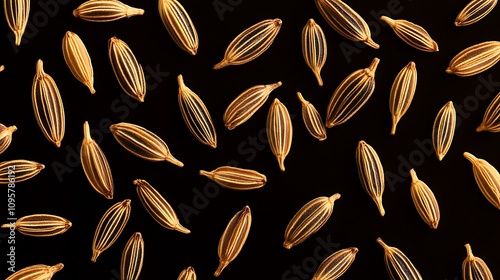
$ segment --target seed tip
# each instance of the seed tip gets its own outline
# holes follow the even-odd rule
[[[220,69],[229,65],[229,62],[225,59],[223,59],[223,60],[215,65],[214,65],[213,69],[216,70]]]
[[[454,71],[449,67],[444,71],[449,74],[454,74]]]
[[[482,132],[487,130],[486,126],[482,123],[476,128],[476,132]]]
[[[222,271],[229,263],[230,262],[220,260],[219,265],[217,269],[214,274],[215,277],[218,277]]]

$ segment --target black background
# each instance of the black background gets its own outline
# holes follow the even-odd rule
[[[83,1],[31,2],[31,30],[27,30],[20,48],[14,47],[5,19],[1,19],[0,61],[6,68],[0,75],[2,90],[0,123],[18,126],[10,147],[0,156],[0,160],[27,159],[45,164],[45,170],[31,180],[16,185],[16,217],[40,213],[60,215],[74,224],[65,234],[44,239],[15,234],[16,270],[35,264],[53,265],[62,262],[65,266],[53,279],[118,279],[122,249],[133,232],[140,231],[145,241],[145,256],[141,279],[175,279],[184,268],[192,265],[200,279],[211,278],[218,264],[217,247],[220,236],[231,217],[245,205],[250,205],[253,221],[249,236],[240,254],[220,275],[221,279],[306,279],[319,262],[314,253],[321,243],[318,238],[336,243],[339,249],[354,246],[360,248],[355,261],[343,279],[387,279],[382,249],[375,241],[377,237],[405,252],[425,279],[460,279],[461,265],[466,255],[464,244],[470,243],[474,253],[488,263],[494,276],[499,277],[499,212],[483,197],[474,180],[471,165],[461,154],[467,151],[499,168],[498,146],[499,134],[475,133],[485,109],[500,87],[498,83],[488,87],[481,86],[485,80],[500,81],[499,65],[475,77],[462,78],[444,73],[454,54],[471,45],[500,38],[497,29],[500,13],[497,8],[477,24],[460,28],[452,25],[456,16],[468,1],[422,1],[400,0],[346,1],[370,24],[373,40],[382,46],[376,50],[349,41],[335,32],[320,15],[313,1],[218,0],[181,2],[190,15],[198,31],[200,43],[198,53],[192,57],[177,47],[162,24],[155,1],[126,1],[129,5],[145,9],[145,15],[108,23],[92,23],[73,17],[72,12]],[[328,138],[321,143],[307,133],[301,117],[301,105],[295,94],[299,91],[314,104],[324,118],[329,99],[337,85],[351,72],[368,66],[375,56],[381,60],[376,73],[376,89],[367,104],[347,123],[327,130]],[[43,59],[45,72],[53,77],[60,90],[66,113],[66,134],[59,149],[44,138],[35,120],[31,103],[31,87],[37,59]],[[213,66],[222,59],[227,45],[242,31],[263,19],[282,18],[283,25],[274,43],[263,55],[248,64],[213,70]],[[149,84],[144,103],[127,105],[121,98],[125,95],[114,76],[107,53],[107,42],[114,35],[128,44],[145,70]],[[117,143],[107,129],[109,124],[122,121],[138,124],[157,134],[167,143],[173,155],[185,164],[182,169],[169,163],[145,161],[130,154]],[[289,220],[305,203],[318,196],[328,196],[341,193],[330,219],[316,234],[290,250],[282,248],[283,234]],[[83,137],[82,128],[85,121],[89,122],[93,136],[107,157],[113,174],[115,193],[113,200],[107,200],[92,189],[79,163],[79,144]],[[217,131],[218,143],[216,150],[201,144],[189,132],[181,116],[177,101],[179,73],[183,75],[185,83],[204,101],[212,116]],[[364,140],[377,151],[387,174],[392,174],[383,197],[386,214],[383,218],[359,183],[354,154],[359,140]],[[274,98],[279,98],[292,114],[294,134],[291,151],[285,161],[286,171],[282,173],[266,142],[265,123],[269,106]],[[281,80],[284,84],[274,91],[264,106],[246,123],[231,132],[223,126],[222,116],[227,106],[240,93],[253,85],[274,83]],[[127,198],[132,200],[132,215],[120,238],[93,263],[91,246],[95,229],[103,213],[112,205]],[[389,90],[396,75],[409,61],[415,61],[418,71],[418,86],[412,105],[399,123],[396,135],[390,136]],[[165,197],[176,211],[182,224],[193,231],[188,235],[162,228],[148,214],[139,201],[132,180],[145,179]],[[215,187],[207,178],[198,175],[199,170],[211,170],[229,163],[258,171],[267,175],[268,183],[261,189],[243,192]],[[61,40],[68,30],[80,35],[90,54],[95,72],[95,96],[73,77],[62,57]],[[452,148],[441,163],[427,148],[420,148],[415,141],[429,142],[436,112],[450,100],[454,102],[459,121]],[[302,57],[300,41],[302,29],[310,17],[324,29],[328,45],[328,58],[322,74],[325,85],[320,88]],[[437,230],[430,229],[417,214],[410,196],[409,167],[415,167],[418,176],[433,190],[441,208],[441,221]],[[439,45],[439,53],[425,53],[412,48],[400,40],[389,27],[377,20],[382,14],[411,21],[424,27]],[[2,229],[1,248],[2,260],[8,252],[7,229]],[[1,276],[8,277],[8,264],[2,262]],[[346,55],[341,47],[350,46],[354,53]],[[155,78],[150,72],[157,68],[162,74]],[[48,14],[43,3],[53,3]],[[292,272],[293,265],[300,267],[302,273]],[[54,166],[65,169],[56,173]],[[474,96],[479,86],[480,97]],[[195,212],[186,213],[187,206]]]

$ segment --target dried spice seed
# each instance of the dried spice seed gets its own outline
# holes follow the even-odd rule
[[[120,278],[123,280],[138,280],[142,268],[144,256],[144,242],[142,236],[140,232],[135,232],[130,238],[126,244],[124,249],[122,253],[120,271]]]
[[[0,72],[4,71],[5,68],[4,65],[0,65]]]
[[[73,16],[87,21],[94,22],[108,22],[118,20],[124,18],[128,18],[133,16],[144,15],[144,9],[135,8],[127,5],[117,0],[89,0],[80,5],[78,8],[73,11]]]
[[[411,195],[415,206],[421,218],[433,229],[437,229],[439,223],[440,217],[440,213],[439,206],[435,197],[433,193],[429,187],[422,181],[418,178],[414,169],[410,169],[410,174],[412,179],[411,188]]]
[[[60,263],[53,266],[44,265],[42,264],[29,266],[17,271],[5,279],[7,280],[33,280],[37,279],[50,280],[55,273],[63,269],[64,265]]]
[[[391,27],[398,37],[402,39],[406,43],[411,46],[419,50],[427,52],[438,52],[439,50],[437,43],[433,40],[425,29],[420,26],[408,21],[404,20],[395,20],[390,18],[386,16],[383,16],[379,19],[385,22]]]
[[[432,136],[432,140],[434,148],[436,155],[440,161],[442,160],[448,151],[452,143],[456,125],[456,112],[454,107],[452,101],[450,101],[444,105],[438,113],[435,120],[433,128]]]
[[[282,103],[276,98],[272,104],[269,110],[267,118],[266,127],[266,132],[269,143],[271,150],[276,157],[278,161],[279,165],[281,171],[285,171],[284,161],[290,150],[292,139],[293,133],[293,129],[290,116],[288,111],[284,104]]]
[[[288,224],[284,236],[285,241],[284,241],[283,245],[287,250],[303,242],[310,236],[318,231],[328,220],[333,212],[334,202],[340,198],[340,194],[337,193],[329,197],[323,196],[315,198],[304,205],[293,217]]]
[[[492,280],[494,279],[490,270],[486,263],[480,258],[473,255],[472,250],[470,244],[465,244],[467,252],[467,256],[463,262],[462,267],[462,274],[464,280]]]
[[[19,160],[15,160],[0,162],[0,184],[18,183],[30,179],[40,173],[45,167],[44,165],[33,161],[25,160],[21,159]],[[13,174],[15,174],[15,179],[12,179]]]
[[[482,123],[476,128],[477,133],[478,132],[487,131],[497,133],[495,132],[500,132],[500,93],[495,96],[495,97],[488,106],[485,112]]]
[[[366,192],[373,200],[377,206],[378,209],[381,216],[385,216],[385,211],[382,202],[382,197],[385,187],[385,182],[384,171],[378,155],[374,149],[364,141],[359,141],[356,151],[356,160],[360,181],[363,188]]]
[[[95,90],[93,86],[94,80],[94,76],[93,69],[90,57],[86,48],[84,44],[78,35],[68,30],[63,38],[62,45],[62,50],[65,61],[73,75],[74,75],[76,79],[88,87],[91,93],[91,94],[95,94]]]
[[[489,41],[481,43],[468,47],[460,52],[451,60],[446,72],[450,74],[454,74],[461,77],[466,77],[475,75],[483,72],[494,66],[500,59],[500,41]]]
[[[66,219],[58,216],[47,214],[35,214],[22,217],[17,219],[15,223],[5,224],[2,225],[1,228],[9,228],[14,229],[21,233],[25,235],[36,237],[45,237],[57,235],[61,234],[67,231],[72,225],[72,223]]]
[[[180,273],[177,279],[178,280],[196,280],[197,278],[195,271],[193,267],[189,266]]]
[[[417,81],[417,70],[414,62],[409,62],[398,74],[395,79],[392,86],[390,94],[389,105],[390,110],[392,117],[392,122],[391,135],[394,135],[396,131],[396,127],[398,123],[401,118],[406,112],[410,106],[416,89]]]
[[[473,155],[465,151],[464,157],[472,163],[475,180],[479,188],[488,201],[494,206],[500,210],[500,175],[496,168],[494,167],[486,161],[482,159],[477,158]]]
[[[307,23],[304,27],[302,31],[302,53],[306,64],[310,67],[314,74],[320,87],[323,83],[320,72],[326,61],[327,55],[327,50],[326,39],[322,29],[313,19],[309,19]]]
[[[354,247],[349,247],[351,248],[346,248],[333,253],[329,256],[320,264],[313,277],[312,280],[333,280],[337,279],[343,275],[348,269],[354,261],[358,248]]]
[[[383,247],[385,255],[384,254],[384,259],[388,273],[392,280],[423,280],[419,272],[405,254],[400,250],[398,248],[389,246],[384,243],[381,238],[377,238],[377,242]]]
[[[238,190],[248,190],[260,188],[266,184],[267,180],[265,175],[253,170],[240,168],[229,166],[223,166],[209,172],[208,171],[200,170],[200,174],[212,180],[221,186],[231,189]]]
[[[30,0],[4,0],[4,9],[5,17],[10,28],[14,34],[15,38],[15,45],[19,47],[21,40],[26,28],[29,16],[30,10]]]
[[[12,140],[12,135],[17,129],[17,127],[16,126],[12,126],[6,127],[5,125],[1,124],[0,125],[0,154],[4,152],[10,145]]]
[[[305,125],[310,134],[314,137],[321,141],[325,140],[327,138],[325,126],[319,113],[313,105],[309,101],[305,100],[300,92],[298,92],[297,95],[302,105],[302,117]]]
[[[466,26],[475,23],[483,18],[491,12],[497,4],[497,0],[471,0],[457,16],[455,20],[455,26]]]
[[[192,55],[196,55],[199,44],[199,41],[196,29],[195,28],[190,17],[181,4],[175,0],[159,0],[158,5],[159,13],[163,23],[171,37],[178,46],[178,47]]]

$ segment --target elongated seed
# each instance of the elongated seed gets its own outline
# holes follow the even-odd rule
[[[176,0],[158,0],[158,7],[160,16],[169,34],[178,47],[192,55],[196,55],[199,44],[197,32],[189,15],[181,4]]]
[[[283,245],[286,249],[290,249],[294,246],[299,244],[306,240],[310,236],[318,231],[328,220],[333,212],[334,202],[340,198],[340,194],[337,193],[329,197],[323,196],[315,198],[304,205],[293,217],[288,224],[284,236],[284,241]]]
[[[398,37],[402,39],[406,43],[411,46],[419,50],[427,52],[435,52],[439,51],[438,44],[433,40],[425,29],[420,26],[408,21],[404,20],[395,20],[390,18],[386,16],[382,16],[380,19],[385,22],[391,27]]]
[[[242,32],[230,43],[225,52],[223,60],[215,65],[213,68],[218,69],[231,65],[242,65],[255,59],[267,50],[272,44],[280,30],[282,23],[280,19],[272,19],[264,20],[253,25]]]
[[[384,259],[388,273],[391,279],[392,280],[422,280],[422,277],[417,269],[403,252],[397,248],[389,246],[384,243],[381,238],[377,238],[377,242],[383,247],[384,251]]]
[[[36,120],[45,137],[57,147],[60,147],[65,131],[65,115],[62,100],[57,86],[52,77],[44,72],[42,60],[38,60],[36,66],[36,73],[33,80],[32,89],[32,103]]]
[[[0,228],[8,228],[15,229],[19,232],[25,235],[37,237],[45,237],[57,235],[61,234],[67,231],[72,225],[72,223],[66,219],[62,217],[57,216],[48,214],[35,214],[22,217],[16,220],[16,223],[12,222],[9,224],[3,224]]]
[[[500,41],[488,41],[486,42],[480,43],[469,47],[461,51],[451,60],[446,72],[450,74],[454,74],[461,77],[466,77],[475,75],[487,70],[495,65],[500,59]]]
[[[412,179],[411,188],[411,195],[416,209],[420,216],[424,221],[427,224],[433,229],[437,229],[439,223],[440,217],[440,211],[439,206],[435,197],[433,193],[426,183],[425,183],[418,178],[414,169],[410,169],[410,174]]]
[[[486,131],[493,132],[500,132],[500,93],[498,93],[488,106],[485,112],[482,123],[476,128],[477,133],[478,132]]]
[[[368,68],[362,69],[355,71],[346,77],[336,89],[330,100],[327,108],[326,121],[326,127],[330,128],[334,126],[342,124],[351,118],[368,100],[371,96],[375,88],[375,72],[380,61],[378,58],[374,58],[371,64]]]
[[[8,161],[0,162],[0,184],[18,183],[30,179],[40,173],[45,167],[44,165],[36,162],[22,159],[17,160],[12,160]],[[13,176],[15,176],[13,180]]]
[[[26,28],[29,16],[30,10],[30,0],[4,0],[4,9],[5,17],[10,28],[14,34],[15,38],[15,45],[19,47],[21,40]]]
[[[494,206],[500,210],[500,175],[496,168],[494,167],[485,160],[477,158],[473,155],[465,151],[464,157],[469,160],[472,164],[474,176],[476,182],[478,186],[482,193],[489,202]]]
[[[358,252],[358,248],[354,247],[350,247],[336,251],[329,256],[320,264],[313,277],[312,280],[335,280],[342,276],[347,270],[355,260],[356,253]]]
[[[480,258],[473,255],[472,250],[470,244],[465,244],[467,252],[467,256],[462,264],[462,274],[464,280],[492,280],[494,279],[490,270],[486,263]]]
[[[200,142],[213,148],[216,148],[217,144],[217,140],[215,128],[207,108],[199,96],[184,84],[182,75],[178,75],[178,79],[179,89],[178,100],[182,115],[185,122],[193,136]]]
[[[224,268],[232,261],[237,257],[241,250],[246,240],[249,233],[252,221],[251,211],[249,206],[245,206],[242,210],[238,211],[229,222],[220,239],[218,247],[219,265],[213,276],[218,277]]]
[[[142,236],[140,232],[135,232],[130,238],[126,244],[122,253],[120,270],[120,274],[121,280],[138,280],[142,268],[144,256],[144,242]]]
[[[17,127],[13,125],[13,126],[6,127],[5,125],[1,124],[0,125],[0,154],[4,152],[10,145],[12,140],[12,135],[17,129]]]
[[[266,176],[254,170],[240,168],[229,166],[222,166],[212,171],[208,171],[200,170],[200,174],[212,180],[221,186],[231,189],[238,190],[249,190],[263,187],[267,181]]]
[[[29,266],[19,270],[14,273],[5,279],[7,280],[24,280],[39,279],[50,280],[55,273],[61,270],[65,266],[61,263],[51,266],[41,264]]]
[[[417,83],[417,70],[414,62],[409,62],[398,74],[395,79],[392,86],[390,94],[389,102],[389,106],[392,117],[392,122],[391,135],[394,135],[396,131],[396,127],[398,123],[401,118],[406,112],[410,106],[416,89]]]
[[[195,271],[193,267],[189,266],[180,273],[177,279],[178,280],[196,280],[197,278]]]
[[[94,76],[93,69],[90,57],[86,48],[83,42],[78,35],[68,30],[62,40],[62,50],[65,61],[69,68],[72,73],[76,79],[88,87],[92,95],[95,91],[93,86],[94,80]]]
[[[320,13],[332,28],[347,39],[357,42],[362,42],[375,49],[379,49],[379,45],[372,40],[370,30],[367,23],[365,21],[358,13],[345,3],[339,0],[315,0],[316,5]]]
[[[470,25],[477,22],[483,18],[491,12],[497,4],[497,0],[471,0],[457,16],[455,20],[455,26],[465,26]]]
[[[326,39],[322,29],[313,19],[309,19],[307,23],[304,27],[302,31],[302,53],[306,64],[310,67],[314,74],[320,87],[323,83],[320,72],[326,61],[327,55],[327,48]]]
[[[282,85],[281,81],[276,83],[264,85],[257,85],[250,88],[246,90],[236,97],[231,103],[226,110],[223,116],[223,120],[226,127],[231,130],[244,123],[266,102],[271,92]]]
[[[325,126],[319,113],[313,105],[309,101],[305,100],[300,92],[297,92],[297,95],[302,105],[302,117],[305,125],[310,134],[314,137],[321,141],[325,140],[327,138]]]
[[[96,229],[92,245],[93,254],[91,258],[92,262],[96,262],[97,258],[100,254],[111,246],[117,239],[123,230],[129,219],[131,210],[131,202],[129,198],[124,200],[113,205],[105,212],[100,221]]]
[[[113,179],[110,167],[106,157],[96,142],[91,138],[90,129],[87,120],[84,124],[84,139],[83,139],[80,151],[80,158],[84,172],[89,182],[96,192],[108,199],[113,199],[114,187]]]
[[[174,210],[173,209],[163,196],[146,181],[141,179],[133,180],[137,193],[144,207],[155,221],[157,221],[161,226],[171,230],[175,230],[186,234],[190,234],[190,230],[182,226],[179,222],[179,220]]]
[[[87,21],[94,22],[108,22],[118,20],[124,18],[128,18],[133,16],[144,15],[144,9],[135,8],[127,5],[117,0],[89,0],[80,5],[78,8],[73,11],[73,16]]]
[[[382,202],[382,197],[385,187],[384,171],[378,155],[374,149],[364,141],[362,139],[358,144],[356,151],[356,161],[361,184],[366,193],[371,197],[377,206],[378,209],[381,216],[385,216],[385,211]]]
[[[290,150],[291,146],[293,133],[293,129],[290,116],[288,111],[284,104],[280,102],[276,97],[270,108],[268,113],[266,125],[266,132],[269,143],[271,150],[276,157],[281,171],[285,171],[284,161]]]
[[[167,145],[162,139],[152,132],[140,126],[129,123],[121,122],[110,126],[109,128],[114,137],[121,146],[131,153],[143,159],[151,161],[167,161],[180,167],[184,166],[182,162],[173,157]]]
[[[5,68],[4,65],[0,65],[0,72],[4,71]]]
[[[440,161],[442,160],[448,151],[452,143],[456,125],[456,112],[454,107],[452,101],[448,101],[441,109],[438,113],[435,119],[433,128],[432,137],[433,144],[436,155]]]

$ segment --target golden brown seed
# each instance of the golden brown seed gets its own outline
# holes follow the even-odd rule
[[[10,28],[13,32],[15,36],[15,45],[19,46],[26,27],[28,21],[30,10],[30,0],[4,0],[4,7],[5,17]]]
[[[32,280],[39,279],[50,280],[56,272],[60,271],[64,266],[62,263],[60,263],[53,266],[43,265],[42,264],[29,266],[22,269],[16,272],[9,276],[6,280]]]
[[[494,206],[500,210],[500,175],[496,168],[490,164],[486,161],[482,159],[477,158],[473,155],[465,151],[464,157],[472,163],[474,176],[477,184],[479,188],[488,201]]]
[[[382,202],[382,197],[385,187],[385,182],[384,171],[378,155],[374,149],[363,140],[358,143],[356,151],[356,159],[360,181],[363,188],[366,192],[373,200],[377,206],[378,209],[381,216],[385,216],[385,211]]]
[[[180,167],[184,166],[182,162],[173,157],[166,143],[158,136],[145,128],[129,123],[121,122],[110,126],[109,128],[114,137],[121,146],[131,153],[143,159],[151,161],[167,161]]]
[[[419,50],[427,52],[438,52],[439,50],[437,43],[431,38],[427,31],[420,26],[408,21],[404,20],[395,20],[390,18],[386,16],[382,16],[380,19],[385,22],[391,27],[398,37],[402,39],[406,43],[411,46]]]
[[[266,132],[269,143],[271,150],[276,157],[278,161],[279,165],[281,171],[285,171],[284,161],[290,150],[291,146],[293,133],[293,129],[290,116],[288,111],[284,104],[282,103],[276,98],[272,104],[269,110],[267,118],[266,127]]]
[[[90,129],[87,121],[84,124],[84,139],[83,139],[80,151],[80,158],[84,172],[89,182],[96,192],[108,199],[113,199],[114,189],[113,179],[110,167],[106,157],[96,142],[91,138]]]
[[[238,211],[229,222],[221,237],[218,247],[219,265],[213,276],[218,277],[222,271],[229,263],[235,259],[241,250],[248,236],[252,220],[251,213],[249,206],[245,206],[242,210]]]
[[[231,189],[238,190],[249,190],[263,187],[266,184],[267,180],[265,175],[253,170],[240,168],[229,166],[222,166],[212,171],[208,171],[200,170],[200,174],[212,180],[221,186]]]
[[[0,65],[0,72],[4,71],[5,68],[4,65]]]
[[[455,26],[463,26],[470,25],[477,22],[483,18],[493,10],[497,3],[497,0],[471,0],[457,16],[455,20]]]
[[[253,25],[242,32],[230,43],[226,50],[223,60],[215,65],[213,68],[218,69],[231,65],[242,65],[255,59],[267,50],[272,44],[277,35],[280,30],[282,23],[281,19],[276,19],[272,19],[264,20]]]
[[[130,238],[126,244],[124,249],[122,253],[121,261],[120,274],[122,280],[138,280],[142,268],[144,256],[144,242],[142,236],[140,232],[135,232]]]
[[[216,131],[209,113],[208,110],[201,99],[190,89],[184,83],[182,75],[178,75],[178,79],[179,89],[178,100],[183,118],[190,131],[196,139],[202,143],[216,149],[217,143]]]
[[[416,209],[420,216],[424,221],[427,224],[433,229],[437,229],[439,223],[440,217],[440,213],[439,206],[435,197],[433,193],[429,187],[422,181],[418,178],[414,169],[410,169],[410,174],[412,179],[411,188],[411,195]]]
[[[183,270],[178,277],[177,280],[196,280],[197,278],[195,271],[193,267],[189,266],[189,267]]]
[[[379,49],[379,45],[372,40],[370,30],[368,25],[360,15],[345,3],[339,0],[315,0],[317,8],[324,18],[332,28],[347,39],[357,42],[362,42],[375,49]]]
[[[327,107],[326,124],[327,128],[342,124],[351,118],[368,100],[371,96],[375,88],[375,72],[380,60],[375,57],[371,64],[368,68],[357,70],[346,77],[336,89],[331,98]]]
[[[392,280],[423,280],[419,272],[405,254],[400,250],[398,248],[389,246],[384,243],[381,238],[377,238],[377,242],[383,247],[385,255],[384,254],[384,259],[388,273],[391,279]]]
[[[466,77],[475,75],[487,70],[496,64],[500,59],[500,41],[488,41],[486,42],[480,43],[469,47],[460,52],[451,60],[446,72],[450,74],[454,74],[461,77]]]
[[[462,267],[463,280],[492,280],[494,279],[490,270],[486,263],[480,258],[473,255],[472,250],[470,244],[465,244],[467,252],[467,256],[463,262]]]
[[[310,67],[314,74],[320,87],[323,83],[320,72],[326,61],[327,55],[327,48],[326,39],[322,29],[313,19],[309,19],[309,20],[302,30],[302,53],[306,64]]]
[[[0,184],[18,183],[29,179],[37,175],[37,174],[46,167],[44,165],[36,162],[21,159],[17,160],[5,161],[0,163]]]
[[[16,220],[15,223],[8,224],[4,224],[0,227],[5,228],[14,228],[19,232],[25,235],[37,237],[45,237],[57,235],[61,234],[67,231],[72,225],[72,223],[66,219],[58,216],[47,214],[35,214],[22,217]]]
[[[144,207],[155,221],[156,221],[162,226],[168,229],[178,231],[182,233],[189,234],[190,230],[180,225],[178,218],[174,210],[161,194],[155,189],[145,180],[138,179],[133,181],[134,185],[136,185],[136,190],[139,197]]]
[[[1,124],[0,125],[0,154],[4,152],[10,145],[12,140],[12,135],[17,129],[17,127],[16,126],[12,126],[6,127],[5,125]]]
[[[89,0],[80,5],[78,8],[73,11],[73,16],[87,21],[94,22],[108,22],[130,17],[144,14],[144,10],[142,9],[132,7],[125,4],[119,1],[115,0]]]
[[[452,101],[450,101],[444,105],[438,113],[435,120],[433,128],[432,137],[433,144],[436,155],[440,161],[442,160],[448,151],[452,143],[456,125],[456,112],[454,107]]]
[[[406,112],[410,106],[416,89],[417,81],[417,70],[414,62],[410,62],[399,72],[394,81],[391,90],[390,95],[389,106],[392,117],[392,122],[391,135],[394,135],[396,131],[396,127],[398,123],[401,118]]]
[[[236,97],[228,107],[225,112],[223,116],[223,120],[226,127],[231,130],[242,124],[248,120],[267,100],[271,92],[282,85],[281,81],[276,83],[265,85],[257,85],[250,88],[246,90]]]
[[[302,105],[302,117],[305,125],[310,134],[314,137],[321,141],[325,140],[327,138],[325,126],[319,113],[313,105],[309,101],[305,100],[300,92],[297,92],[297,95]]]
[[[38,60],[36,66],[36,73],[33,80],[32,89],[32,104],[37,122],[43,133],[46,138],[57,147],[60,147],[65,131],[65,115],[62,100],[57,86],[52,77],[44,72],[42,60]]]
[[[188,14],[180,3],[175,0],[159,0],[158,5],[159,13],[164,25],[174,42],[183,50],[192,55],[196,55],[199,44],[197,32]]]
[[[130,199],[125,199],[124,201],[116,203],[107,210],[102,217],[96,229],[92,245],[93,254],[91,258],[92,262],[96,262],[97,258],[100,254],[111,246],[116,240],[119,236],[123,230],[129,219],[131,210],[131,203]]]
[[[329,197],[323,196],[315,198],[307,203],[296,213],[288,224],[284,236],[284,241],[283,245],[287,250],[303,242],[310,236],[315,233],[327,222],[331,215],[334,207],[334,202],[340,198],[340,194],[337,193]]]
[[[95,90],[93,86],[94,80],[94,76],[93,69],[90,57],[84,44],[78,35],[68,30],[63,38],[62,45],[62,50],[65,61],[73,75],[74,75],[76,79],[88,87],[91,93],[91,94],[95,94]]]
[[[324,260],[319,266],[312,279],[313,280],[333,280],[337,279],[344,274],[354,261],[359,248],[353,247],[349,248],[343,249],[333,253]]]
[[[476,129],[477,132],[487,131],[492,132],[500,132],[500,93],[495,96],[495,97],[491,102],[487,108],[484,115],[482,123]]]

